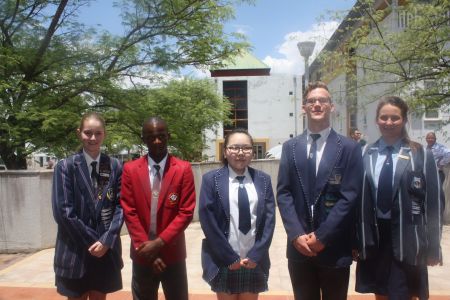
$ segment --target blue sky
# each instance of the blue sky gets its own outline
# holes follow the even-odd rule
[[[338,25],[336,21],[329,19],[332,12],[342,12],[351,8],[356,0],[256,0],[253,5],[245,4],[236,5],[236,18],[225,24],[228,31],[238,31],[244,33],[252,45],[252,53],[271,67],[273,73],[302,74],[304,69],[303,61],[296,46],[298,41],[312,40],[316,41],[315,54],[321,49]],[[81,22],[91,25],[99,24],[106,29],[116,33],[121,33],[121,25],[118,11],[112,7],[112,0],[96,0],[88,7],[84,8],[80,18]]]

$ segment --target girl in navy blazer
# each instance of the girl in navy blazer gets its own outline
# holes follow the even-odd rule
[[[123,212],[119,204],[120,182],[122,170],[121,164],[116,159],[100,153],[100,148],[105,137],[105,121],[98,113],[87,113],[82,118],[77,134],[84,148],[80,152],[60,161],[55,168],[53,180],[52,200],[53,214],[58,226],[54,263],[57,291],[70,299],[93,299],[97,300],[106,299],[106,294],[122,289],[121,270],[122,266],[120,232],[123,221]]]
[[[380,139],[373,144],[368,146],[363,158],[365,173],[362,198],[358,212],[359,259],[356,274],[356,291],[363,293],[376,293],[376,299],[411,299],[415,297],[427,300],[429,295],[427,267],[443,263],[440,245],[444,200],[437,169],[431,151],[425,149],[419,144],[410,140],[406,131],[408,108],[406,103],[398,97],[384,97],[379,102],[376,113],[376,122],[381,133]]]
[[[199,215],[202,228],[206,238],[202,241],[202,255],[203,277],[210,285],[219,300],[232,299],[257,299],[260,292],[266,291],[270,265],[269,254],[269,248],[272,238],[275,224],[274,197],[270,176],[263,172],[248,166],[253,156],[253,140],[246,130],[235,129],[224,140],[224,167],[208,172],[203,176],[199,203]]]

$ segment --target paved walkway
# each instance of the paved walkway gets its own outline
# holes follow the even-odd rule
[[[7,262],[0,260],[0,300],[41,300],[64,299],[56,293],[54,286],[54,279],[53,264],[54,248],[40,251],[36,253]],[[281,219],[278,214],[276,228],[270,252],[272,263],[269,280],[269,292],[261,293],[260,300],[293,300],[292,289],[287,268],[287,261],[285,257],[285,234]],[[186,237],[188,249],[187,265],[190,296],[190,300],[206,300],[215,299],[215,295],[210,290],[209,285],[202,280],[201,276],[202,272],[200,261],[200,247],[203,236],[199,222],[193,222],[186,231]],[[429,268],[430,295],[432,300],[450,300],[450,263],[440,267]],[[123,256],[125,265],[122,271],[124,290],[110,295],[108,299],[126,300],[132,298],[130,293],[131,267],[129,256],[129,249],[130,241],[128,236],[122,236],[123,248]],[[372,295],[362,295],[354,292],[354,271],[355,265],[352,265],[349,292],[349,300],[375,299]],[[445,226],[442,244],[444,259],[450,259],[450,226]],[[160,294],[161,299],[165,298]]]

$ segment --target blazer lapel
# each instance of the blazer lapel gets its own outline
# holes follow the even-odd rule
[[[115,176],[114,172],[116,171],[112,169],[111,164],[110,158],[105,154],[101,153],[99,165],[99,183],[98,188],[103,190],[97,190],[96,209],[97,213],[100,213],[101,209],[106,198],[107,192],[111,185]],[[101,183],[104,180],[108,182],[105,185]],[[99,195],[101,195],[99,199]]]
[[[151,188],[149,179],[148,160],[148,155],[146,155],[142,160],[141,158],[141,162],[138,166],[137,175],[138,176],[140,181],[141,181],[142,192],[145,196],[146,202],[148,206],[148,207],[150,211],[151,203]]]
[[[307,166],[307,135],[305,130],[301,135],[297,137],[295,142],[293,145],[293,153],[295,165],[301,186],[304,193],[305,198],[308,202],[310,192],[307,187],[309,186],[309,180],[306,172],[305,171],[305,166]]]
[[[80,152],[74,156],[75,175],[78,186],[86,199],[90,199],[92,201],[88,201],[87,206],[88,205],[93,215],[95,212],[95,202],[96,200],[95,193],[90,177],[88,167],[86,161],[82,152]]]
[[[314,198],[316,202],[320,194],[319,192],[323,189],[328,181],[335,166],[341,154],[342,148],[342,144],[340,139],[334,130],[332,129],[328,137],[321,159],[318,170],[316,179],[316,183],[314,193]]]
[[[372,195],[373,199],[376,199],[376,194],[373,192],[376,191],[374,175],[375,167],[378,155],[378,145],[377,143],[370,146],[363,158],[364,169],[366,173],[367,179],[368,177],[368,182],[371,186]]]
[[[256,222],[257,220],[256,228],[259,228],[259,223],[263,218],[261,217],[263,213],[265,204],[266,192],[266,184],[265,179],[261,174],[261,173],[250,167],[248,169],[250,174],[257,193],[258,198],[256,214],[257,215]]]
[[[217,192],[219,196],[220,201],[228,220],[230,219],[229,193],[229,172],[228,167],[224,167],[220,169],[216,172],[215,179],[215,183],[217,188]]]
[[[162,174],[162,180],[158,201],[158,212],[165,200],[164,200],[169,190],[170,183],[172,182],[173,178],[176,173],[178,166],[177,166],[175,161],[171,159],[171,155],[168,155],[166,162],[166,164],[164,170],[164,174]]]
[[[400,185],[400,181],[407,167],[411,162],[410,151],[411,153],[411,148],[407,147],[401,147],[400,150],[394,175],[393,194],[394,195],[395,195]]]

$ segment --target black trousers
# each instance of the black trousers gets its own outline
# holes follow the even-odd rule
[[[296,300],[343,300],[347,299],[347,296],[349,280],[350,267],[338,268],[320,266],[315,259],[310,259],[301,262],[289,260],[288,265],[292,286],[293,286],[294,296]]]
[[[131,286],[133,298],[135,300],[158,300],[158,291],[160,283],[161,283],[166,300],[188,300],[188,286],[186,270],[186,263],[184,259],[183,261],[167,266],[166,270],[162,273],[157,275],[153,273],[152,269],[149,267],[140,265],[133,262],[132,269],[132,281]]]

